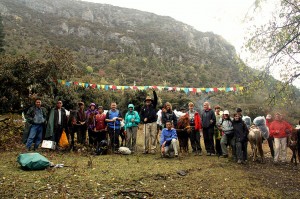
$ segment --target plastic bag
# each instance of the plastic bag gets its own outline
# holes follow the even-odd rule
[[[17,162],[21,165],[22,169],[27,170],[41,170],[46,168],[50,166],[50,161],[46,158],[38,153],[26,153],[24,154],[20,154],[17,159]]]
[[[59,141],[59,146],[63,148],[65,148],[69,146],[69,144],[68,139],[64,130],[63,131]]]

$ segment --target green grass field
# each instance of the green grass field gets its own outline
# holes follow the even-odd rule
[[[101,156],[94,156],[87,152],[56,152],[45,150],[38,151],[55,164],[65,164],[64,168],[51,168],[40,171],[23,171],[16,160],[21,151],[16,150],[0,153],[1,162],[0,169],[0,198],[300,198],[300,175],[297,167],[290,164],[280,165],[273,165],[269,156],[267,144],[263,144],[267,158],[265,164],[250,161],[245,165],[239,165],[229,159],[219,158],[215,156],[205,156],[205,150],[203,156],[181,155],[177,158],[161,158],[159,153],[142,155],[143,135],[141,129],[138,133],[138,152],[132,155],[124,155],[116,154]],[[178,175],[179,171],[186,171],[186,176]],[[204,147],[203,140],[201,140],[203,149]]]

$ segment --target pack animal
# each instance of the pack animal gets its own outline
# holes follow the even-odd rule
[[[300,160],[300,152],[298,148],[298,134],[297,129],[293,129],[291,133],[288,134],[288,147],[292,150],[292,154],[291,163],[294,163],[296,167],[297,165],[297,155],[298,157],[299,162]]]
[[[263,138],[261,130],[256,126],[254,125],[252,125],[249,130],[248,139],[249,142],[251,146],[252,151],[253,161],[254,163],[257,159],[257,153],[259,150],[260,158],[261,156],[261,161],[263,164],[264,160],[264,155],[262,147],[262,144]]]
[[[179,142],[180,152],[183,153],[188,153],[188,145],[189,133],[191,132],[191,128],[189,123],[189,119],[188,115],[184,115],[180,117],[179,118],[177,124],[177,125],[176,129]]]

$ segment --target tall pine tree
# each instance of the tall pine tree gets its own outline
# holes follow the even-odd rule
[[[3,53],[4,51],[4,35],[5,37],[4,31],[4,27],[2,21],[2,17],[0,14],[0,53]]]

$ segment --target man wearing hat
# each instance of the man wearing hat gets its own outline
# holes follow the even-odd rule
[[[141,121],[144,125],[145,142],[144,151],[145,154],[149,153],[155,153],[156,147],[156,139],[157,125],[156,121],[157,121],[156,113],[157,99],[157,95],[154,89],[153,88],[153,93],[154,99],[153,99],[149,96],[147,96],[145,100],[144,99],[145,104],[142,108],[140,114]]]

